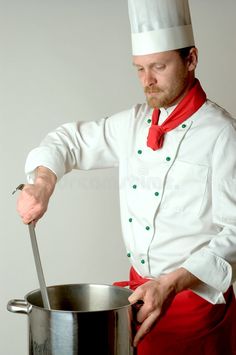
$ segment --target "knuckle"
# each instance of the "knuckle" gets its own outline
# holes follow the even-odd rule
[[[148,313],[152,312],[154,308],[154,306],[153,302],[149,302],[145,303],[145,311]]]
[[[144,335],[150,332],[151,328],[152,327],[149,326],[145,327],[145,328],[143,332]]]
[[[22,217],[22,220],[24,224],[28,224],[29,222],[28,218],[24,217]]]

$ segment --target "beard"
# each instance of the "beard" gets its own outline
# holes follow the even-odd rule
[[[162,88],[155,85],[151,87],[146,87],[145,86],[144,91],[148,105],[152,108],[159,108],[163,107],[166,108],[171,106],[177,103],[183,94],[186,89],[188,85],[188,81],[187,76],[182,73],[183,74],[179,76],[177,80],[173,80],[168,86]]]

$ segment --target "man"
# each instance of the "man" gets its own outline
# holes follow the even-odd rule
[[[140,355],[162,355],[181,354],[206,355],[236,354],[235,332],[236,328],[236,306],[231,284],[235,280],[236,246],[236,193],[235,168],[236,134],[233,120],[227,112],[208,100],[195,75],[198,57],[198,52],[194,45],[191,22],[187,0],[129,0],[129,10],[132,34],[133,60],[149,104],[137,105],[132,109],[98,121],[72,123],[64,125],[48,135],[38,148],[30,153],[26,165],[29,184],[25,186],[18,200],[18,211],[25,224],[42,217],[46,210],[57,180],[73,169],[86,169],[119,166],[122,228],[128,257],[131,261],[130,286],[135,290],[129,300],[132,304],[140,300],[144,302],[137,313],[137,331],[134,341]]]

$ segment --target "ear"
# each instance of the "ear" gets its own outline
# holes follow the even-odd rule
[[[191,48],[187,59],[188,70],[191,71],[195,70],[197,66],[198,60],[198,49],[196,47],[192,47],[194,48]]]

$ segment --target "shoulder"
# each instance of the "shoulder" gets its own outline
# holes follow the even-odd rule
[[[235,152],[236,146],[236,119],[226,110],[214,102],[207,100],[206,105],[206,121],[209,121],[209,131],[208,129],[209,135],[214,133],[215,141],[215,151],[218,147],[220,151],[225,150],[226,146],[231,152]]]
[[[208,133],[210,135],[218,136],[222,131],[226,130],[230,130],[235,131],[236,129],[236,119],[228,112],[223,108],[212,101],[208,99],[204,105],[193,115],[192,119],[193,123],[193,127],[201,129]]]
[[[207,100],[204,106],[204,113],[207,121],[209,120],[210,123],[214,126],[216,126],[223,129],[227,127],[227,126],[236,128],[236,119],[225,109],[220,106],[214,102],[210,100]]]
[[[146,103],[138,103],[134,105],[130,108],[130,109],[122,111],[118,113],[112,115],[106,118],[108,118],[114,120],[122,120],[128,118],[134,119],[138,119],[139,117],[149,113],[151,110]]]

